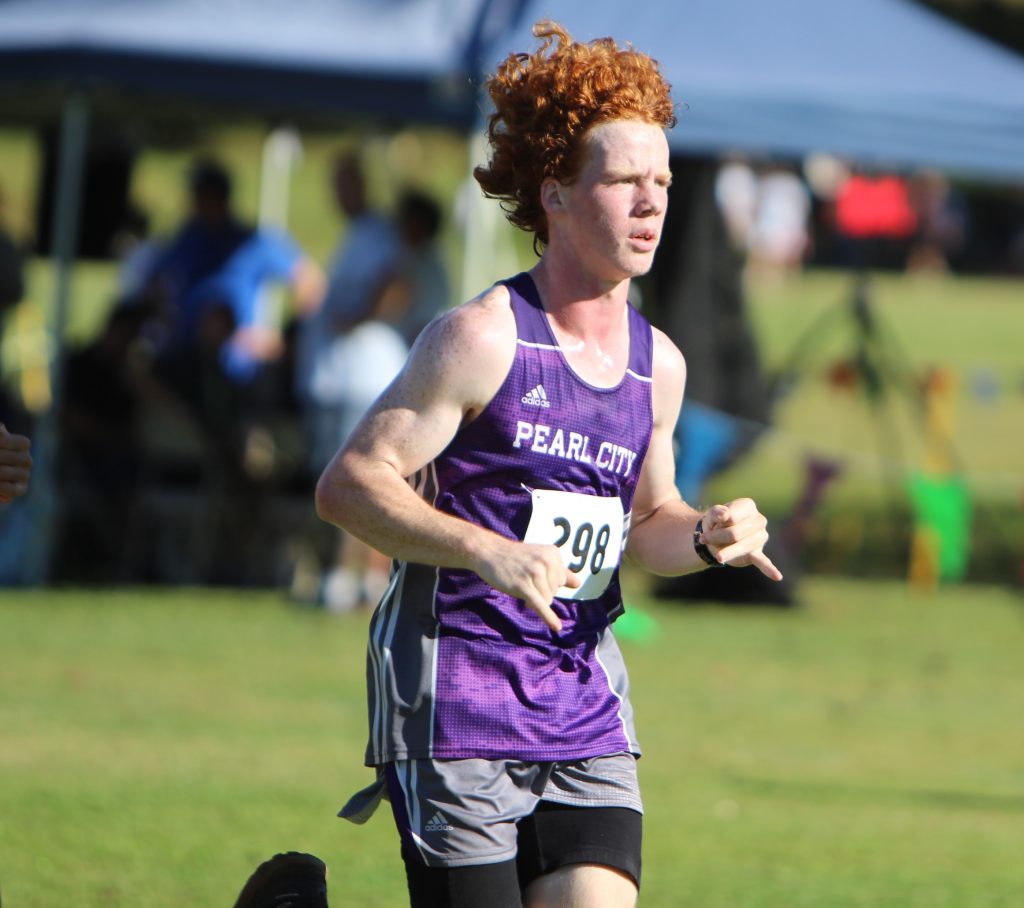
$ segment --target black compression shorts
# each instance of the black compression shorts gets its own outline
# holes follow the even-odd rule
[[[520,908],[522,892],[535,880],[562,867],[577,864],[595,864],[610,867],[628,876],[639,886],[641,870],[642,815],[632,809],[616,807],[577,807],[542,801],[533,813],[518,823],[518,851],[516,859],[498,863],[448,868],[425,866],[418,852],[403,846],[402,853],[409,887],[411,908]]]

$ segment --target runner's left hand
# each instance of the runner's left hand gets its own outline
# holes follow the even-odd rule
[[[747,498],[741,498],[724,505],[713,505],[703,516],[703,531],[702,540],[721,563],[738,567],[753,565],[769,578],[777,581],[782,579],[782,573],[762,551],[768,540],[767,519],[758,510],[754,500]]]

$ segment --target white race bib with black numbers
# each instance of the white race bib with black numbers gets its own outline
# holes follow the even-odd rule
[[[607,497],[560,491],[532,490],[532,514],[524,539],[526,543],[556,545],[561,551],[565,566],[583,581],[578,589],[563,587],[556,594],[559,598],[586,600],[597,598],[606,590],[620,561],[625,533],[625,516],[620,498],[616,496]]]

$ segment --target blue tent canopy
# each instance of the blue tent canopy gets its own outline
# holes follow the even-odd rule
[[[596,3],[592,0],[533,0],[517,26],[487,55],[487,65],[495,65],[509,50],[529,51],[538,45],[530,32],[533,21],[547,16],[563,24],[577,40],[611,36],[657,58],[680,105],[678,126],[669,134],[674,151],[718,154],[729,151],[794,157],[821,150],[884,167],[932,166],[964,174],[1017,181],[1024,178],[1024,59],[907,0],[684,0],[678,3]]]
[[[580,39],[611,35],[658,58],[680,103],[680,124],[669,136],[675,151],[711,154],[734,152],[793,156],[822,150],[885,166],[934,166],[971,175],[1014,180],[1024,179],[1024,62],[1020,57],[970,33],[908,0],[681,0],[624,4],[585,0],[218,0],[0,0],[0,93],[24,95],[26,86],[85,87],[95,96],[116,92],[238,104],[245,109],[302,119],[304,114],[358,115],[467,128],[480,117],[479,81],[507,53],[536,47],[530,28],[538,18],[553,17]]]
[[[522,6],[522,0],[220,0],[216,3],[198,0],[0,0],[0,90],[79,87],[99,96],[110,92],[198,101],[237,103],[262,113],[362,115],[467,127],[475,120],[477,93],[472,77],[476,75],[479,49],[507,27],[509,17]]]

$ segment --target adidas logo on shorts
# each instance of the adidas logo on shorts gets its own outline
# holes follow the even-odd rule
[[[437,811],[432,818],[427,821],[424,827],[424,831],[428,833],[447,832],[453,831],[454,827],[448,823],[447,819],[441,811]]]
[[[538,385],[521,398],[523,404],[547,408],[551,406],[542,383]]]

